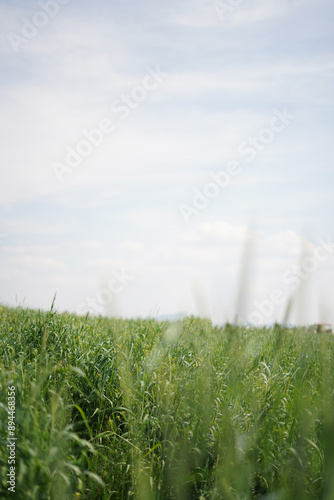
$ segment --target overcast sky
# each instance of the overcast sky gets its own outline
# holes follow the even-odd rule
[[[0,303],[48,309],[56,292],[58,310],[132,316],[144,316],[185,312],[209,316],[216,322],[238,319],[257,323],[283,320],[290,296],[293,300],[289,322],[334,321],[334,312],[330,308],[334,290],[333,155],[334,3],[330,0],[165,1],[14,0],[0,2],[1,44],[1,65]]]

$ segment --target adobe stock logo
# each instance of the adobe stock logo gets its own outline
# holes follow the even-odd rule
[[[222,2],[224,1],[218,0],[213,0],[212,5],[220,20],[225,21],[226,19],[226,14],[228,14],[232,12],[243,3],[244,0],[229,0]]]
[[[122,293],[127,287],[130,281],[132,281],[135,277],[127,274],[123,268],[121,272],[114,270],[111,272],[112,276],[109,281],[107,287],[101,290],[97,293],[95,297],[91,297],[87,298],[86,302],[82,303],[77,307],[76,311],[78,315],[81,315],[89,313],[98,314],[104,314],[104,307],[108,306],[112,301],[115,295]]]
[[[255,136],[250,136],[239,144],[238,151],[239,155],[247,155],[246,162],[252,162],[257,157],[258,153],[264,151],[269,144],[273,142],[276,135],[282,133],[291,123],[296,117],[296,115],[289,113],[285,106],[281,111],[277,109],[273,109],[273,114],[270,119],[267,127],[263,127]]]
[[[82,130],[81,134],[84,138],[79,141],[74,147],[69,146],[66,148],[65,161],[63,162],[54,161],[51,165],[59,182],[63,182],[63,178],[64,174],[71,173],[82,163],[83,159],[91,155],[94,149],[102,144],[105,136],[110,134],[115,131],[115,126],[111,120],[107,118],[102,118],[98,124],[97,127],[89,130],[87,129]]]
[[[59,182],[62,183],[64,175],[72,173],[76,168],[80,166],[84,159],[91,155],[95,149],[103,143],[105,136],[114,133],[117,127],[117,120],[122,121],[126,119],[149,97],[150,93],[158,89],[169,75],[167,72],[161,71],[159,64],[154,68],[150,67],[146,68],[147,73],[142,79],[139,85],[135,85],[128,93],[122,93],[121,96],[113,101],[110,106],[111,111],[116,115],[112,119],[106,118],[101,119],[95,128],[89,130],[85,129],[81,131],[82,138],[73,146],[67,146],[64,157],[64,161],[52,161],[51,166]]]
[[[318,244],[312,255],[304,257],[300,265],[293,264],[290,269],[285,271],[281,277],[281,282],[289,286],[290,293],[296,290],[301,286],[302,282],[309,279],[312,274],[316,272],[320,264],[324,262],[334,255],[334,244],[329,239],[326,241],[319,239]],[[279,288],[274,288],[267,298],[261,301],[254,301],[255,308],[248,316],[248,321],[253,324],[257,325],[261,325],[272,316],[275,310],[276,306],[280,305],[287,301],[288,294]]]
[[[42,0],[38,2],[41,10],[37,10],[29,20],[26,16],[21,18],[22,23],[20,34],[13,32],[8,32],[7,37],[15,53],[18,53],[21,46],[27,45],[29,41],[36,37],[41,29],[48,25],[49,21],[57,16],[60,10],[60,6],[67,5],[71,0]]]
[[[210,201],[214,199],[222,193],[230,184],[232,180],[242,172],[242,165],[240,161],[235,160],[228,162],[224,170],[209,172],[210,181],[204,184],[201,190],[197,188],[193,188],[193,196],[191,204],[181,204],[177,207],[183,219],[188,225],[192,216],[197,216],[210,205]],[[239,158],[245,156],[245,160],[249,163],[253,162],[275,139],[276,135],[282,133],[297,116],[287,112],[286,106],[281,110],[274,108],[267,127],[260,128],[256,135],[249,136],[239,144],[237,149]]]

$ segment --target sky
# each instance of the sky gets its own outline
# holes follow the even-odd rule
[[[334,289],[333,158],[334,3],[330,0],[167,0],[117,1],[57,0],[0,1],[0,99],[1,103],[0,264],[0,303],[49,309],[56,293],[55,307],[60,311],[132,317],[155,317],[180,313],[209,316],[216,325],[230,320],[261,325],[284,321],[294,323],[334,322],[334,312],[331,308]]]

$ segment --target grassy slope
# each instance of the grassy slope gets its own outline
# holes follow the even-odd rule
[[[250,499],[334,499],[334,364],[334,337],[329,334],[316,335],[304,329],[249,329],[227,325],[224,329],[213,328],[209,321],[190,318],[178,323],[82,318],[53,312],[45,313],[21,309],[0,308],[0,497],[23,499],[65,498],[116,499]],[[7,491],[7,386],[16,385],[16,496]]]

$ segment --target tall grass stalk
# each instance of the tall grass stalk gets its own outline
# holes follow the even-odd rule
[[[334,368],[333,363],[334,337],[329,333],[316,334],[305,328],[289,328],[276,325],[271,328],[251,328],[226,324],[223,328],[213,327],[209,320],[189,318],[173,323],[150,320],[130,320],[82,317],[57,313],[52,309],[47,313],[19,308],[15,309],[3,307],[0,311],[0,498],[13,498],[7,484],[7,387],[16,386],[16,499],[128,499],[149,500],[226,499],[331,500],[334,496]]]

